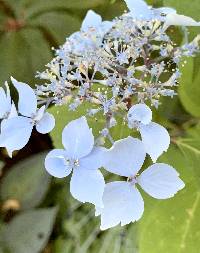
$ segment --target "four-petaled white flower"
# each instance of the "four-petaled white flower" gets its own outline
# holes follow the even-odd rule
[[[105,184],[103,176],[98,169],[102,167],[102,156],[104,153],[104,148],[100,147],[94,147],[94,137],[91,130],[88,125],[85,116],[80,118],[72,121],[64,128],[62,135],[62,142],[65,149],[56,149],[51,151],[47,156],[45,160],[45,167],[48,172],[55,177],[62,178],[67,176],[73,171],[70,184],[70,191],[73,197],[82,202],[89,202],[101,207],[103,206],[102,199]]]
[[[103,196],[103,208],[96,207],[96,215],[101,215],[101,229],[104,230],[115,226],[121,223],[122,226],[138,220],[141,218],[144,210],[144,202],[142,197],[136,187],[136,182],[141,186],[143,190],[156,199],[165,199],[173,197],[176,193],[184,187],[184,183],[179,177],[178,172],[172,167],[166,164],[160,163],[153,164],[145,170],[138,176],[138,173],[142,166],[145,158],[145,150],[142,142],[130,136],[122,140],[116,141],[112,148],[104,152],[104,166],[108,171],[121,176],[128,177],[127,181],[117,181],[106,184]]]
[[[38,109],[37,106],[37,98],[32,88],[28,85],[24,83],[18,81],[13,78],[11,78],[13,84],[17,90],[19,94],[18,111],[22,116],[17,116],[9,118],[10,119],[5,120],[3,124],[1,124],[0,147],[4,147],[7,149],[9,156],[13,157],[12,156],[12,151],[18,150],[22,148],[27,144],[32,132],[34,125],[37,131],[43,134],[50,132],[54,128],[55,124],[55,120],[53,116],[47,112],[45,112],[45,105]]]
[[[162,126],[154,122],[151,122],[152,118],[152,112],[150,108],[146,105],[144,104],[136,104],[131,107],[128,112],[128,123],[130,128],[132,128],[136,127],[140,132],[142,139],[142,141],[145,147],[145,151],[149,154],[153,162],[156,162],[157,159],[165,150],[166,152],[170,144],[170,137],[166,129]]]

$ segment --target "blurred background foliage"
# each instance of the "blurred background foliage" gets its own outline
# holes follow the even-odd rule
[[[164,99],[158,111],[154,112],[155,120],[167,127],[170,132],[172,143],[170,149],[160,158],[160,162],[165,162],[177,168],[186,184],[185,188],[172,199],[161,201],[155,200],[144,193],[145,203],[145,210],[143,218],[135,224],[131,224],[125,227],[117,227],[101,233],[99,227],[99,218],[95,218],[93,207],[89,204],[83,206],[71,197],[69,193],[69,179],[59,179],[51,178],[46,172],[43,165],[44,158],[48,149],[61,146],[60,136],[63,128],[67,122],[78,117],[83,111],[69,113],[65,107],[53,107],[49,110],[55,115],[57,124],[50,136],[46,135],[42,136],[34,132],[27,146],[15,155],[11,161],[3,149],[0,154],[0,174],[1,178],[0,193],[1,204],[0,209],[1,214],[0,223],[0,253],[133,253],[200,253],[200,247],[200,125],[199,121],[200,113],[200,56],[190,59],[183,63],[182,75],[178,92],[179,96],[172,100]],[[56,48],[64,42],[66,37],[80,28],[81,22],[88,9],[93,9],[102,15],[104,19],[110,19],[124,12],[126,6],[122,0],[0,0],[0,80],[1,85],[12,76],[33,86],[37,81],[34,76],[37,70],[41,71],[53,56],[52,47]],[[178,12],[191,16],[196,19],[200,20],[200,5],[199,0],[149,0],[148,3],[157,6],[170,6],[176,8]],[[118,139],[129,135],[131,131],[119,125],[112,134]],[[174,28],[169,31],[175,40],[182,44],[183,38],[181,29]],[[101,119],[97,123],[89,120],[89,124],[95,128],[94,134],[98,135],[98,129],[101,125]],[[190,28],[190,39],[200,32],[199,28]]]

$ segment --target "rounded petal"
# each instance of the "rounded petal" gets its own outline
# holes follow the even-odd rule
[[[100,209],[97,209],[97,214],[101,214],[101,229],[104,230],[115,226],[121,223],[122,226],[131,223],[129,222],[134,222],[140,219],[143,213],[144,209],[144,203],[143,199],[141,195],[135,186],[129,183],[120,181],[122,182],[113,182],[106,184],[105,189],[103,196],[103,201],[104,207]]]
[[[59,149],[55,149],[51,151],[50,151],[46,157],[45,160],[45,167],[48,173],[53,176],[58,178],[62,178],[68,176],[71,172],[72,169],[68,166],[67,165],[65,159],[66,154],[65,150]]]
[[[36,113],[37,107],[37,99],[33,89],[27,84],[25,83],[19,82],[13,78],[11,76],[11,80],[14,86],[17,90],[19,94],[19,98],[18,107],[19,112],[24,116],[31,117]]]
[[[170,137],[168,131],[162,126],[156,123],[152,122],[150,124],[146,125],[141,125],[140,128],[141,138],[142,136],[142,141],[145,147],[146,153],[148,153],[150,156],[153,162],[155,162],[162,153],[167,150],[170,144]]]
[[[12,118],[3,121],[3,124],[1,124],[0,146],[1,147],[5,147],[11,156],[13,151],[22,149],[28,142],[33,128],[33,125],[30,119],[25,117],[19,116]]]
[[[70,184],[70,191],[73,197],[78,200],[84,203],[87,202],[91,203],[97,206],[102,207],[103,205],[102,200],[105,184],[103,176],[99,170],[89,170],[82,167],[78,167],[73,170],[73,173]]]
[[[89,169],[97,169],[103,167],[104,163],[104,153],[106,149],[103,147],[94,147],[91,153],[88,155],[80,159],[79,164],[80,162],[80,166]]]
[[[93,148],[94,144],[94,137],[91,130],[88,125],[85,117],[81,117],[81,118],[71,121],[64,129],[62,135],[62,142],[67,152],[69,157],[72,158],[77,159],[86,156],[90,153]]]
[[[85,31],[92,27],[96,28],[97,27],[101,25],[102,21],[102,19],[100,15],[91,10],[89,10],[86,15],[82,23],[81,30]]]
[[[150,123],[152,119],[152,112],[150,108],[147,105],[143,104],[135,104],[137,105],[133,105],[129,110],[128,115],[128,120],[130,124],[135,122],[139,122],[146,125]]]
[[[130,177],[131,176],[135,176],[142,166],[144,162],[146,154],[145,151],[144,146],[140,140],[129,136],[130,137],[116,141],[111,149],[105,151],[104,154],[104,166],[106,170],[115,174],[122,176]]]
[[[37,131],[43,134],[45,134],[51,132],[55,125],[55,119],[53,115],[47,112],[46,112],[41,119],[36,125],[36,127]]]
[[[138,182],[141,187],[150,195],[155,198],[160,199],[165,199],[173,197],[179,190],[183,189],[185,185],[183,181],[179,178],[179,173],[172,167],[166,164],[158,163],[151,166],[144,171],[142,173],[138,178]]]

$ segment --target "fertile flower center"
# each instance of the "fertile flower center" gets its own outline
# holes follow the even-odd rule
[[[68,158],[64,161],[66,161],[66,165],[72,168],[72,169],[76,169],[74,168],[79,167],[80,164],[78,159],[70,159]]]
[[[131,185],[135,185],[138,181],[137,180],[137,175],[130,177],[127,178],[127,182],[131,183]]]

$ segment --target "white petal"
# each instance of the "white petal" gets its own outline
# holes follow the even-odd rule
[[[45,167],[48,173],[53,176],[58,178],[62,178],[68,176],[71,172],[72,169],[68,166],[67,165],[65,159],[66,154],[65,150],[59,149],[55,149],[51,151],[50,151],[46,157],[45,160]]]
[[[157,162],[156,161],[161,154],[168,149],[170,142],[170,137],[168,131],[162,126],[156,123],[152,122],[150,124],[146,125],[141,125],[140,127],[140,131],[142,139],[142,141],[145,147],[146,153],[148,153],[150,156],[153,162]]]
[[[55,125],[55,119],[53,115],[47,112],[46,112],[41,119],[36,125],[36,127],[37,131],[43,134],[45,134],[51,132]]]
[[[8,119],[18,116],[17,110],[15,105],[13,101],[11,107],[10,112],[8,118]]]
[[[141,195],[134,185],[132,185],[129,183],[120,181],[122,182],[113,182],[106,184],[105,189],[103,196],[103,201],[104,207],[97,210],[97,214],[101,213],[101,229],[104,230],[113,227],[117,225],[121,222],[122,226],[138,220],[140,219],[143,213],[144,209],[144,202]]]
[[[178,191],[184,188],[184,183],[179,177],[179,173],[172,167],[166,164],[158,163],[151,166],[143,172],[142,173],[138,178],[138,182],[141,187],[150,195],[155,198],[160,199],[165,199],[173,197]]]
[[[44,104],[42,107],[38,109],[35,118],[34,116],[34,120],[38,121],[41,120],[44,115],[46,107],[45,106]]]
[[[180,15],[175,13],[171,13],[166,16],[166,20],[164,25],[164,29],[165,29],[170,26],[172,25],[177,26],[200,26],[200,22],[195,21],[195,20],[190,17],[184,16],[185,15]]]
[[[18,81],[11,77],[11,80],[13,84],[17,90],[19,94],[19,96],[18,109],[21,114],[25,116],[31,117],[36,113],[37,107],[37,99],[35,94],[32,88],[28,85],[24,83]]]
[[[144,162],[146,154],[142,142],[138,139],[137,139],[130,136],[126,138],[121,140],[116,141],[111,149],[105,151],[104,158],[104,165],[105,169],[115,174],[128,177],[133,176],[135,176],[142,166]]]
[[[130,10],[131,14],[134,18],[141,19],[150,19],[151,17],[151,11],[145,1],[141,0],[125,0],[126,3],[129,10]]]
[[[85,31],[86,30],[87,30],[92,27],[96,28],[100,26],[102,22],[102,20],[101,16],[94,12],[95,11],[89,10],[86,15],[82,23],[81,30]]]
[[[159,8],[155,8],[153,9],[156,16],[156,13],[158,15],[159,13],[159,15],[163,14],[168,15],[166,14],[176,13],[176,10],[172,8],[166,7],[163,7]]]
[[[10,112],[11,106],[11,105],[8,100],[5,92],[3,88],[1,86],[0,88],[0,119],[2,119],[5,115],[5,114]]]
[[[81,118],[71,121],[64,129],[62,135],[62,142],[67,152],[69,157],[72,158],[77,159],[86,156],[92,151],[94,144],[94,137],[91,130],[88,125],[85,117],[81,117]]]
[[[28,142],[32,132],[33,126],[30,120],[30,119],[23,117],[19,116],[17,117],[11,118],[7,120],[4,120],[3,124],[1,124],[0,146],[1,147],[5,147],[9,153],[10,155],[13,151],[22,149]]]
[[[150,108],[147,105],[143,104],[136,104],[131,107],[128,112],[128,120],[130,124],[135,122],[140,122],[145,125],[150,123],[152,119],[152,112]]]
[[[99,170],[89,170],[79,166],[73,170],[73,173],[70,184],[70,191],[73,197],[78,200],[84,203],[87,202],[91,203],[97,206],[102,207],[103,205],[102,200],[105,184],[103,176]]]
[[[89,169],[97,169],[103,167],[104,163],[104,153],[106,149],[103,147],[94,147],[91,153],[88,155],[80,159],[79,164],[80,162],[80,166]]]

